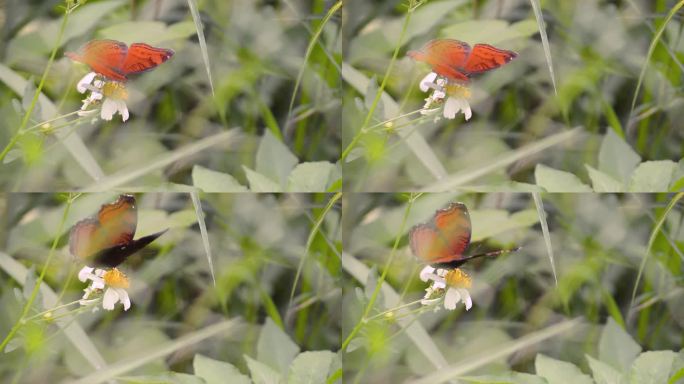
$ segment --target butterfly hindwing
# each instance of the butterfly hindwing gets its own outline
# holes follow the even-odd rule
[[[414,226],[409,233],[410,244],[413,252],[417,257],[428,264],[440,266],[459,266],[463,261],[465,252],[470,244],[471,234],[471,224],[469,214],[465,205],[461,203],[452,203],[445,208],[436,211],[433,217],[429,222]]]
[[[509,62],[517,56],[516,52],[499,49],[487,44],[476,44],[472,50],[464,67],[464,70],[469,74],[483,73],[502,66]]]
[[[125,59],[121,67],[122,71],[126,74],[138,73],[152,69],[168,60],[174,54],[174,50],[153,47],[147,44],[141,43],[134,43],[129,48]]]

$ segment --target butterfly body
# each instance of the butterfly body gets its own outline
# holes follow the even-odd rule
[[[517,57],[517,53],[497,48],[487,44],[475,44],[472,48],[468,43],[453,39],[436,39],[428,42],[419,50],[408,51],[407,55],[417,61],[421,61],[430,65],[435,73],[457,82],[467,83],[473,75],[483,73],[502,66]]]
[[[418,259],[436,268],[451,269],[458,268],[465,263],[474,259],[487,256],[495,256],[504,253],[516,251],[520,248],[494,251],[470,256],[464,256],[470,244],[472,228],[468,209],[464,204],[459,202],[455,203],[451,202],[447,207],[437,210],[432,218],[428,222],[416,225],[410,229],[409,234],[410,246],[413,253]]]
[[[115,202],[102,205],[96,217],[83,219],[75,224],[70,231],[69,246],[71,254],[89,265],[112,268],[118,266],[130,256],[146,246],[163,234],[166,230],[134,240],[137,223],[137,208],[135,204],[135,197],[131,195],[120,195]]]
[[[93,71],[103,76],[112,80],[123,82],[127,81],[129,75],[147,71],[152,69],[163,63],[173,56],[174,51],[169,49],[153,47],[147,44],[141,43],[135,43],[128,46],[125,43],[114,40],[92,40],[87,43],[77,52],[66,52],[65,55],[74,61],[81,62],[88,65]]]

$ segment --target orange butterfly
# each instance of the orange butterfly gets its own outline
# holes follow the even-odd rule
[[[110,79],[122,82],[126,81],[128,75],[143,72],[154,68],[163,63],[173,56],[174,51],[170,49],[158,48],[142,43],[135,43],[128,47],[125,43],[114,40],[92,40],[84,45],[79,51],[79,53],[71,52],[66,52],[64,55],[75,61],[80,62],[88,65],[93,71]]]
[[[470,244],[471,238],[471,222],[467,207],[462,203],[450,203],[447,207],[436,211],[432,218],[429,222],[413,226],[409,232],[410,247],[415,256],[424,262],[436,268],[454,269],[473,259],[485,256],[495,256],[505,253],[518,251],[519,249],[500,250],[469,256],[464,255]]]
[[[460,82],[467,83],[472,75],[486,72],[504,65],[518,56],[516,52],[499,49],[487,44],[476,44],[472,49],[468,43],[453,39],[436,39],[428,42],[419,50],[408,51],[407,55],[415,60],[425,62],[431,66],[434,72],[449,79]]]
[[[163,234],[166,230],[134,240],[133,238],[137,227],[137,210],[135,196],[123,194],[115,202],[102,205],[96,218],[86,218],[76,223],[70,231],[69,248],[72,254],[87,263],[91,262],[96,266],[116,267],[134,253],[140,250]]]

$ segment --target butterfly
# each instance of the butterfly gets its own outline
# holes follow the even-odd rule
[[[452,203],[445,208],[437,210],[429,222],[416,225],[409,230],[409,237],[411,250],[416,257],[436,268],[455,269],[467,262],[476,258],[487,256],[494,256],[519,250],[521,248],[494,251],[470,256],[464,255],[470,244],[471,238],[471,221],[467,207],[462,203]]]
[[[126,76],[150,70],[163,63],[173,56],[174,51],[170,49],[158,48],[142,43],[135,43],[128,47],[125,43],[114,40],[91,40],[79,49],[79,53],[71,52],[66,52],[64,55],[75,61],[87,64],[93,71],[109,79],[124,82],[128,80]]]
[[[468,43],[453,39],[436,39],[428,42],[419,50],[407,51],[407,55],[415,60],[425,62],[431,66],[433,71],[438,74],[454,81],[467,83],[473,75],[483,73],[502,66],[518,56],[516,52],[499,49],[487,44],[475,44],[472,48]]]
[[[69,249],[71,254],[91,265],[114,268],[123,262],[131,255],[140,250],[166,232],[168,229],[134,240],[133,240],[137,225],[137,210],[135,196],[126,194],[122,194],[112,203],[102,205],[96,217],[83,219],[75,224],[71,229],[69,237]]]

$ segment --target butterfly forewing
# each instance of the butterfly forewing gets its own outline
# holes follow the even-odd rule
[[[152,69],[168,60],[174,54],[174,50],[153,47],[143,43],[134,43],[129,48],[125,59],[121,67],[124,73],[127,74],[138,73]]]
[[[452,203],[445,208],[438,210],[428,223],[418,225],[412,228],[409,234],[411,249],[416,256],[425,262],[431,264],[439,264],[448,263],[462,258],[470,243],[471,231],[470,219],[466,206],[460,203]]]
[[[142,249],[166,232],[168,230],[164,230],[154,234],[146,236],[136,240],[133,240],[127,243],[106,248],[95,254],[92,258],[95,265],[106,266],[111,268],[115,267],[125,261],[129,256]]]
[[[515,52],[499,49],[487,44],[476,44],[473,48],[464,67],[465,71],[470,74],[474,74],[481,73],[500,67],[509,62],[517,56]]]

